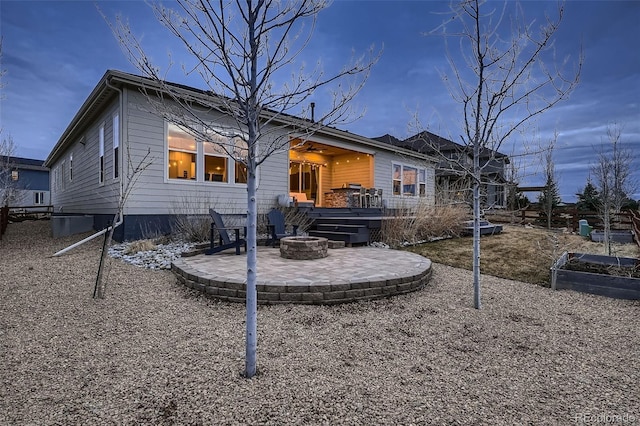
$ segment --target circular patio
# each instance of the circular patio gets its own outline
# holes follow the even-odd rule
[[[414,253],[404,251],[367,247],[330,249],[327,257],[310,260],[297,260],[281,258],[279,248],[258,247],[258,258],[257,285],[258,303],[265,304],[295,303],[300,304],[336,304],[387,297],[419,290],[430,280],[432,269],[430,260]],[[232,251],[207,256],[202,254],[184,257],[173,262],[172,269],[178,280],[186,286],[226,301],[244,303],[246,295],[246,255],[237,255]]]

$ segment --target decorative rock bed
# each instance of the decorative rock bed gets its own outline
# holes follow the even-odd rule
[[[305,260],[321,259],[327,257],[328,251],[328,239],[321,237],[294,236],[292,237],[285,237],[280,240],[280,256],[286,259]]]

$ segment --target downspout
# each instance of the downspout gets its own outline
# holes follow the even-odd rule
[[[120,226],[123,222],[123,213],[121,210],[120,216],[115,224],[109,226],[98,232],[55,253],[52,257],[56,257],[61,255],[101,235],[103,235],[107,232]],[[110,84],[108,79],[105,84],[119,93],[119,114],[120,118],[119,123],[119,139],[122,145],[123,141],[122,123],[123,107],[123,93],[120,89]],[[124,176],[124,173],[119,173],[120,179],[119,191],[122,198],[122,188]],[[123,162],[119,162],[121,166]]]
[[[119,140],[121,145],[124,145],[123,131],[124,113],[124,100],[123,93],[121,89],[111,84],[110,78],[105,81],[106,86],[118,92],[119,96]],[[119,199],[121,199],[123,195],[123,187],[125,175],[123,172],[123,161],[119,161],[119,166],[121,170],[119,172],[120,179],[119,192]],[[123,219],[123,215],[121,211],[120,219],[117,223],[121,223]],[[120,157],[124,157],[124,152],[119,152]],[[126,142],[128,145],[128,140]],[[123,151],[122,149],[119,151]],[[128,147],[127,150],[128,153]]]
[[[70,246],[59,251],[52,255],[52,257],[56,257],[61,255],[99,236],[104,234],[110,230],[113,226],[108,226],[108,227],[80,241],[75,243]],[[123,223],[122,214],[118,222],[114,226],[114,228],[119,226]]]

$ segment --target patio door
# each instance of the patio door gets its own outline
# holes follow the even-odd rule
[[[306,194],[307,199],[315,201],[317,206],[320,202],[319,192],[320,188],[320,173],[321,165],[318,165],[310,163],[302,163],[291,161],[290,164],[290,192],[300,192]]]

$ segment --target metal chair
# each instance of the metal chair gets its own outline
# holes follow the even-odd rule
[[[382,196],[383,190],[381,189],[376,189],[374,196],[373,205],[373,206],[378,207],[382,207]]]
[[[374,207],[375,203],[376,189],[374,188],[369,188],[368,191],[368,203],[367,207]]]
[[[360,189],[360,198],[359,196],[360,203],[359,203],[361,208],[367,207],[368,206],[369,198],[369,194],[366,188],[362,187]]]

